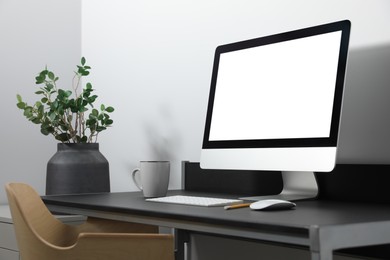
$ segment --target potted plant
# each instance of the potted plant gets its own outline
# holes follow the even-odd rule
[[[49,161],[47,166],[46,189],[46,194],[60,194],[94,192],[106,192],[110,191],[108,160],[99,152],[98,135],[114,123],[109,114],[114,111],[114,107],[101,105],[97,109],[94,104],[98,96],[93,94],[92,84],[88,81],[82,89],[82,79],[89,75],[91,67],[85,64],[87,60],[83,57],[75,72],[72,84],[72,90],[64,90],[57,86],[58,77],[51,71],[47,67],[38,74],[35,79],[39,89],[34,93],[41,97],[32,106],[22,100],[21,95],[17,94],[17,107],[22,110],[25,117],[34,124],[40,125],[40,132],[45,135],[51,135],[60,142],[57,147],[57,152]]]

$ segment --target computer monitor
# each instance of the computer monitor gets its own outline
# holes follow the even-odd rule
[[[284,186],[281,194],[271,196],[283,199],[294,200],[313,198],[317,196],[318,190],[313,171],[330,172],[335,165],[340,120],[350,32],[350,21],[345,20],[259,38],[217,46],[215,53],[200,165],[206,169],[237,169],[282,171]],[[255,197],[250,199],[259,200]]]

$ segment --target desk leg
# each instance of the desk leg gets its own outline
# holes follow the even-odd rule
[[[311,260],[333,260],[333,249],[331,241],[332,239],[326,231],[325,233],[322,229],[321,231],[316,225],[315,227],[311,227],[309,231],[310,243]]]
[[[332,260],[333,258],[333,253],[332,251],[324,252],[326,251],[317,252],[311,251],[311,260]]]
[[[179,229],[175,229],[175,248],[176,246],[175,255],[175,260],[190,260],[190,232],[183,230]]]

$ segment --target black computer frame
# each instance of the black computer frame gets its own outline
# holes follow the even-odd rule
[[[344,84],[347,65],[347,61],[351,24],[350,20],[344,20],[287,32],[218,46],[215,52],[213,69],[211,82],[202,149],[225,149],[246,148],[269,147],[333,147],[337,146],[344,88]],[[221,54],[237,50],[268,44],[322,34],[336,31],[342,31],[341,37],[335,92],[333,107],[331,124],[329,137],[313,138],[281,139],[253,140],[209,140],[210,130],[218,71],[219,60]],[[277,197],[283,199],[294,200],[309,199],[317,197],[318,193],[318,187],[314,173],[310,174],[298,171],[293,173],[291,172],[282,172],[284,186],[282,191],[278,196],[273,195],[272,198]],[[243,199],[257,200],[261,197],[247,197]]]

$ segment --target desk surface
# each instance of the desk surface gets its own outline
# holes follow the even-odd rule
[[[152,224],[212,234],[218,234],[301,245],[310,247],[313,254],[313,259],[330,259],[329,252],[321,253],[325,251],[349,247],[382,243],[390,243],[390,238],[386,238],[390,232],[390,207],[378,204],[366,203],[367,204],[358,203],[327,201],[314,200],[310,201],[298,201],[296,209],[277,211],[253,211],[248,208],[225,210],[221,207],[201,207],[150,202],[146,202],[140,192],[125,192],[119,193],[55,196],[46,196],[42,198],[50,209],[67,213],[79,214]],[[201,196],[211,196],[218,197],[218,195],[175,190],[177,191],[169,191],[168,195],[174,195],[179,194]]]
[[[223,207],[202,207],[151,202],[146,202],[140,192],[125,192],[117,193],[56,196],[47,196],[43,197],[44,202],[49,205],[68,206],[75,208],[90,209],[159,217],[174,217],[178,219],[204,222],[206,223],[235,225],[240,226],[244,225],[253,228],[269,226],[284,227],[306,230],[311,226],[338,225],[366,222],[386,221],[390,219],[390,207],[385,207],[381,204],[340,202],[311,200],[313,201],[298,201],[296,209],[276,211],[253,211],[247,208],[232,210],[224,210]],[[174,195],[179,194],[200,196],[229,197],[220,195],[180,191],[170,191],[167,195]]]

